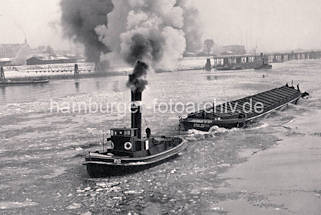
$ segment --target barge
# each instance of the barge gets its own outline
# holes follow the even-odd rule
[[[49,79],[33,79],[29,80],[8,80],[0,81],[0,86],[6,86],[23,85],[27,85],[44,84],[49,83]]]
[[[111,129],[110,136],[109,138],[105,138],[104,142],[108,143],[110,147],[106,150],[90,152],[86,155],[84,164],[90,177],[97,178],[97,177],[116,176],[123,175],[137,172],[163,163],[180,155],[186,148],[186,141],[180,137],[152,136],[152,132],[150,128],[146,128],[144,136],[142,132],[142,115],[141,111],[142,93],[142,89],[138,88],[133,88],[131,91],[132,106],[131,104],[131,128],[119,128]],[[142,62],[137,62],[136,68],[142,67],[148,69],[147,65]],[[143,80],[138,80],[137,83],[143,83]]]
[[[254,95],[233,101],[224,103],[219,105],[215,105],[205,110],[201,110],[197,112],[188,114],[188,116],[180,119],[180,129],[185,131],[192,129],[203,131],[208,131],[215,126],[229,129],[234,128],[241,128],[252,122],[254,122],[260,118],[267,115],[272,112],[287,106],[290,103],[296,104],[301,97],[305,97],[309,95],[308,93],[302,93],[298,84],[297,88],[287,85]]]
[[[1,67],[0,70],[0,87],[10,86],[17,85],[41,84],[45,84],[49,82],[49,79],[39,78],[30,79],[22,80],[14,80],[6,79],[3,67]]]

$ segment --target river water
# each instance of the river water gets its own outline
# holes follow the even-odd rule
[[[172,161],[143,172],[128,176],[103,179],[90,179],[81,163],[86,152],[103,148],[100,143],[103,132],[115,127],[129,126],[129,114],[109,108],[107,112],[97,111],[90,112],[83,109],[73,112],[63,111],[72,104],[84,102],[88,104],[120,104],[129,102],[130,93],[126,86],[127,77],[122,76],[93,79],[81,79],[79,85],[75,85],[74,80],[62,80],[52,81],[47,85],[0,88],[0,214],[184,214],[222,214],[229,213],[217,206],[220,202],[239,197],[234,192],[217,192],[218,187],[224,186],[225,180],[218,176],[234,165],[245,162],[250,155],[275,146],[282,140],[290,139],[298,135],[291,123],[298,119],[302,121],[300,133],[320,139],[321,121],[313,120],[314,128],[310,129],[311,116],[321,116],[321,90],[320,59],[310,61],[293,61],[275,65],[272,71],[256,71],[252,70],[217,72],[190,71],[156,74],[149,74],[149,87],[144,93],[144,126],[149,126],[154,134],[169,135],[179,135],[177,130],[179,113],[169,112],[153,113],[154,104],[166,103],[191,102],[202,104],[213,100],[222,101],[238,98],[277,87],[293,80],[295,84],[299,82],[302,89],[312,94],[310,100],[302,100],[297,106],[291,105],[287,110],[274,113],[268,118],[245,129],[215,129],[209,133],[191,131],[181,135],[188,140],[188,149],[183,155]],[[297,138],[297,144],[304,144],[306,138]],[[252,199],[260,199],[255,195]]]

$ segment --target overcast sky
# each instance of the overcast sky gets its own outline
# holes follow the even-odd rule
[[[272,51],[277,50],[304,48],[321,48],[321,0],[194,0],[201,13],[201,20],[206,38],[211,37],[219,44],[241,44],[245,45],[249,48],[253,48],[257,45],[259,49]],[[67,48],[69,43],[67,41],[63,41],[59,27],[59,19],[60,15],[59,0],[1,0],[0,13],[0,25],[1,29],[0,38],[0,43],[15,43],[24,41],[24,32],[26,33],[29,43],[33,46],[49,44],[57,48]]]

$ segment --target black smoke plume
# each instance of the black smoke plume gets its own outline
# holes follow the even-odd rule
[[[151,36],[150,38],[147,38],[143,35],[138,33],[134,35],[133,35],[131,39],[131,44],[130,49],[129,51],[125,57],[126,58],[126,62],[134,66],[137,61],[138,60],[142,61],[144,60],[148,60],[153,62],[157,62],[162,58],[163,54],[162,44],[163,42],[162,38],[161,38],[156,35]]]
[[[146,87],[148,83],[144,78],[147,74],[149,67],[147,64],[141,61],[137,61],[133,72],[130,76],[129,74],[129,80],[127,84],[127,86],[133,90],[137,90],[141,92],[143,92]]]
[[[148,38],[142,34],[136,32],[131,38],[130,46],[129,51],[125,57],[126,62],[130,64],[135,66],[134,69],[133,74],[129,76],[129,80],[127,86],[133,89],[133,88],[142,92],[146,87],[148,83],[144,78],[149,68],[148,64],[144,62],[157,62],[162,59],[163,53],[163,43],[164,43],[163,39],[156,34],[152,33]]]
[[[106,53],[110,52],[110,49],[102,43],[96,33],[95,28],[99,25],[108,25],[107,16],[113,9],[113,5],[112,0],[61,0],[62,18],[62,23],[64,34],[67,38],[71,39],[84,45],[85,49],[85,54],[88,61],[98,63],[96,62],[100,62],[100,57],[101,53]]]

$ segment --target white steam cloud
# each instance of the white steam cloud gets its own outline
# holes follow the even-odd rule
[[[114,10],[108,14],[108,25],[101,25],[96,28],[96,32],[99,36],[100,40],[108,47],[110,47],[113,53],[108,55],[112,62],[119,56],[127,63],[134,65],[137,60],[143,61],[150,65],[157,70],[172,70],[176,68],[177,61],[182,58],[186,48],[186,42],[184,28],[184,9],[180,6],[176,0],[129,0],[125,1],[113,0]],[[141,51],[145,53],[138,53],[140,50],[133,47],[137,40],[138,36],[141,43],[144,39],[148,43],[146,49]]]
[[[198,21],[198,10],[191,4],[191,0],[61,0],[62,17],[61,18],[64,35],[75,42],[83,44],[85,48],[85,54],[88,61],[96,62],[98,66],[103,62],[109,61],[112,66],[115,63],[126,63],[134,66],[138,60],[147,64],[148,68],[152,68],[158,70],[175,70],[178,59],[182,58],[185,51],[194,52],[201,50],[201,33]]]

